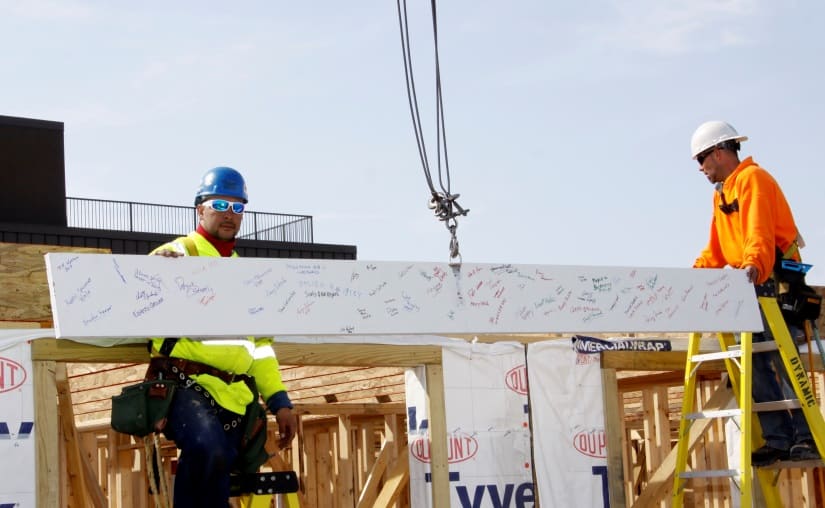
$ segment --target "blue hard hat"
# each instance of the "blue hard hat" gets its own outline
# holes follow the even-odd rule
[[[238,171],[229,167],[216,167],[207,171],[202,178],[195,197],[195,206],[204,201],[209,196],[218,195],[232,197],[241,199],[244,203],[248,203],[248,198],[247,191],[244,179]]]

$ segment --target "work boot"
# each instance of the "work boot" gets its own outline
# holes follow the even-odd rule
[[[789,450],[782,450],[765,445],[753,452],[751,458],[753,467],[762,467],[767,466],[779,461],[788,460],[789,458]]]
[[[814,443],[811,441],[803,441],[796,444],[791,447],[789,455],[791,460],[796,461],[815,460],[820,458]]]

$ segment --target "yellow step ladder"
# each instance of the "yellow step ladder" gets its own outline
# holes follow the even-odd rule
[[[699,354],[701,333],[690,333],[686,364],[682,414],[679,429],[673,493],[673,508],[683,507],[685,488],[691,478],[731,478],[739,487],[741,508],[753,507],[753,474],[755,470],[767,507],[772,508],[782,506],[775,480],[775,474],[767,468],[753,468],[751,464],[751,452],[761,442],[761,432],[757,418],[753,417],[753,411],[801,408],[810,428],[815,443],[820,455],[825,448],[825,423],[814,396],[811,382],[800,358],[775,298],[760,296],[758,300],[774,338],[773,342],[753,343],[753,334],[749,332],[741,334],[738,347],[733,333],[718,333],[721,352]],[[687,459],[690,451],[688,437],[693,420],[707,418],[726,418],[735,416],[741,417],[741,439],[739,469],[696,471],[687,471]],[[752,401],[752,354],[777,349],[790,378],[791,384],[798,399],[757,404]],[[696,374],[701,362],[724,359],[733,391],[739,408],[712,411],[690,412],[695,410]]]

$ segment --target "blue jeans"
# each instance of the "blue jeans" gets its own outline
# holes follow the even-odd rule
[[[797,398],[790,383],[786,369],[778,351],[771,351],[753,355],[753,381],[752,394],[755,402],[765,402]],[[801,409],[782,410],[757,413],[766,445],[776,449],[787,450],[794,444],[812,439],[811,431]],[[760,308],[764,328],[765,332],[753,334],[753,343],[773,341],[774,339],[765,317]],[[794,327],[789,327],[791,337],[796,337],[801,331]]]
[[[174,487],[174,508],[227,508],[229,504],[230,482],[230,472],[237,456],[242,434],[240,425],[226,432],[219,413],[226,411],[212,406],[209,400],[194,385],[189,388],[178,386],[168,414],[168,421],[165,431],[167,438],[174,440],[180,451]]]

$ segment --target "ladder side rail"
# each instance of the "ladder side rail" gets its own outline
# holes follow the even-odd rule
[[[695,371],[693,367],[693,355],[698,353],[701,337],[701,333],[691,333],[689,337],[688,350],[686,360],[682,412],[679,428],[677,447],[676,467],[674,472],[672,502],[673,508],[682,508],[684,504],[684,488],[686,480],[680,476],[686,469],[688,452],[688,436],[693,422],[684,416],[696,409],[695,402],[696,380]]]
[[[781,496],[777,486],[777,476],[767,469],[759,468],[754,469],[751,465],[751,474],[756,473],[764,502],[764,506],[771,508],[776,507],[782,507]],[[740,435],[740,463],[744,457],[747,464],[751,464],[750,454],[763,443],[759,419],[753,416],[753,411],[747,413],[751,422],[747,426],[750,431],[750,437],[747,442],[744,435]],[[740,397],[740,379],[743,372],[743,365],[734,358],[729,358],[726,362],[730,384],[737,404],[741,412]],[[733,333],[719,333],[720,348],[724,351],[742,350]],[[765,347],[764,343],[753,343],[751,334],[749,359],[755,353],[776,349]],[[757,497],[751,484],[752,503],[757,503]],[[740,419],[739,423],[740,433],[746,424],[746,419]],[[742,452],[745,442],[750,443],[750,447],[747,451]],[[736,486],[741,490],[743,486],[741,482]],[[752,361],[751,363],[751,377],[752,375]],[[747,506],[742,504],[740,499],[740,506]]]
[[[742,413],[740,457],[741,507],[751,507],[753,503],[753,486],[752,482],[753,474],[751,459],[753,440],[753,415],[752,380],[753,369],[752,354],[753,334],[749,332],[741,333],[741,348],[742,352],[741,363],[741,376],[740,391],[737,395]]]
[[[825,422],[818,406],[807,371],[802,362],[780,310],[778,304],[775,299],[767,297],[759,297],[759,301],[776,343],[790,382],[799,401],[813,438],[820,455],[825,448]]]

